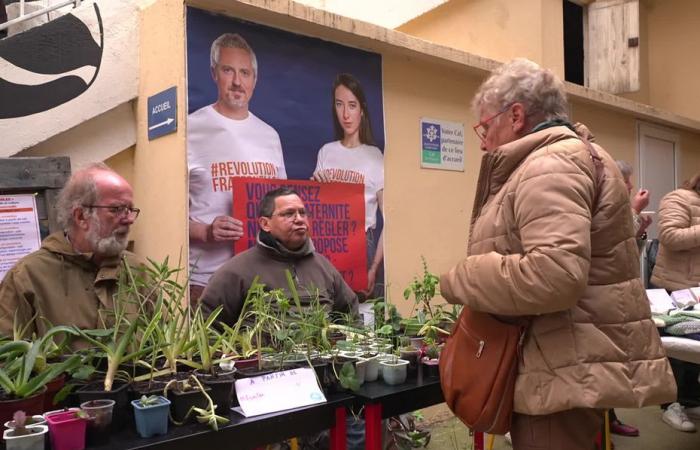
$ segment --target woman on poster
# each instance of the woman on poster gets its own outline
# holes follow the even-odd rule
[[[332,112],[336,141],[325,144],[319,151],[313,179],[320,182],[343,182],[364,184],[365,206],[365,227],[367,247],[368,280],[367,291],[360,292],[369,297],[374,297],[375,285],[382,289],[383,237],[383,230],[375,242],[375,231],[377,223],[377,208],[383,215],[383,199],[384,177],[383,154],[374,144],[368,108],[364,92],[358,80],[352,74],[342,73],[337,75],[333,85]]]

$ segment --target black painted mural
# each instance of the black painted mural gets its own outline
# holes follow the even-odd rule
[[[22,117],[52,109],[81,95],[93,84],[99,72],[103,54],[104,32],[98,5],[94,3],[100,42],[98,46],[87,24],[72,14],[67,14],[43,25],[4,39],[0,41],[0,57],[16,67],[35,73],[45,75],[58,75],[67,73],[86,66],[94,67],[94,73],[89,82],[76,75],[67,75],[39,85],[19,84],[8,81],[0,76],[0,119],[5,119]]]

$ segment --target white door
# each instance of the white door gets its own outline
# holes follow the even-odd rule
[[[638,177],[639,187],[650,190],[650,203],[645,210],[658,212],[659,202],[664,195],[677,188],[679,160],[679,136],[673,130],[644,123],[638,123],[638,156],[639,166]],[[647,231],[648,239],[653,239],[658,237],[657,225],[658,221],[658,215],[654,215],[652,223]]]

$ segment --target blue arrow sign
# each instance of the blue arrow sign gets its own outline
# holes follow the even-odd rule
[[[147,102],[148,112],[148,139],[152,140],[167,134],[177,131],[177,99],[176,86],[149,97]]]

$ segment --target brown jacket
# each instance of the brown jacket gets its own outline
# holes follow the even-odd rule
[[[661,201],[659,211],[659,249],[651,280],[654,285],[670,290],[675,290],[698,286],[700,282],[700,196],[695,191],[684,189],[677,189],[664,196]]]
[[[484,155],[475,203],[467,258],[441,277],[441,293],[447,300],[461,302],[473,309],[504,316],[533,316],[525,341],[516,384],[514,410],[519,413],[539,415],[578,408],[636,407],[674,401],[676,394],[675,383],[650,312],[639,275],[638,253],[634,237],[627,192],[621,175],[610,155],[596,145],[605,166],[603,184],[596,188],[592,158],[584,143],[568,127],[556,126],[530,134]]]
[[[27,324],[36,315],[33,325],[29,328],[27,337],[35,331],[40,337],[53,325],[74,325],[83,329],[101,328],[101,319],[109,327],[112,323],[112,316],[104,310],[114,310],[113,296],[116,292],[121,266],[119,258],[106,261],[98,268],[91,260],[91,254],[81,254],[74,251],[62,232],[56,232],[47,237],[39,250],[21,259],[6,275],[0,284],[0,335],[11,336],[16,313],[19,325]],[[129,252],[124,252],[124,256],[130,267],[136,268],[141,265],[140,258]],[[135,306],[127,308],[135,310]]]

